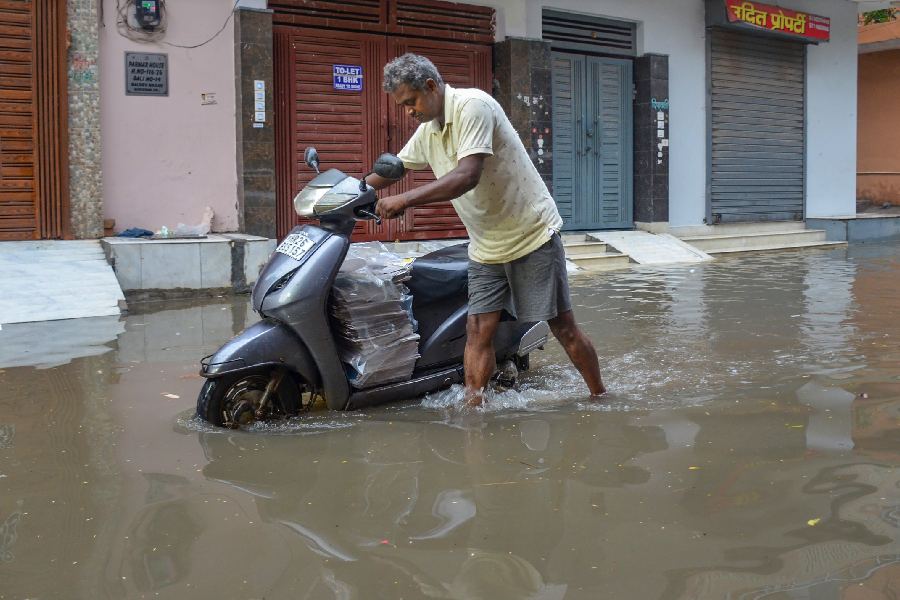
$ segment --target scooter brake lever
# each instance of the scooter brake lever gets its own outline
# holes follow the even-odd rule
[[[363,209],[359,209],[358,214],[368,217],[373,218],[378,226],[382,221],[380,217],[376,214],[372,212]]]

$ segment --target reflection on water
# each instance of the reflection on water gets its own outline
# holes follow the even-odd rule
[[[46,329],[47,323],[0,331],[0,577],[0,598],[462,598],[817,599],[896,598],[900,589],[900,427],[900,323],[895,317],[900,288],[900,246],[882,245],[824,252],[744,256],[684,267],[642,268],[572,280],[577,316],[598,347],[612,397],[602,404],[588,402],[582,382],[555,342],[536,355],[516,390],[496,391],[483,410],[465,409],[459,387],[365,412],[324,413],[242,432],[216,430],[193,419],[192,406],[200,385],[196,362],[255,319],[245,299],[141,307],[123,320]]]

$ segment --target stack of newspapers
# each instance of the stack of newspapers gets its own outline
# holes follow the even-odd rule
[[[345,366],[351,385],[356,388],[366,388],[409,379],[419,356],[417,326],[412,313],[412,296],[404,283],[411,277],[411,260],[390,252],[381,243],[352,245],[334,283],[330,309],[334,320],[340,356]]]

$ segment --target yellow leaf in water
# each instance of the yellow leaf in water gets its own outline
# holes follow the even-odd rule
[[[691,466],[690,465],[689,470],[698,470],[701,468],[698,466]]]
[[[815,526],[819,523],[821,519],[819,518],[815,518],[807,521],[807,524],[810,526]]]

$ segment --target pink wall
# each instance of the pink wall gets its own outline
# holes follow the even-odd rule
[[[116,0],[103,0],[104,20],[100,36],[101,108],[104,217],[116,219],[116,231],[135,226],[157,231],[163,224],[173,229],[178,223],[193,224],[200,222],[205,206],[211,206],[215,212],[213,231],[234,231],[238,229],[237,196],[234,56],[234,20],[212,41],[197,49],[183,49],[164,44],[194,45],[207,40],[222,26],[234,4],[233,0],[196,0],[169,2],[168,30],[160,43],[138,43],[120,35],[116,26]],[[125,51],[168,54],[169,97],[125,96]],[[201,105],[201,93],[215,92],[217,105]]]
[[[859,97],[858,172],[857,198],[860,203],[889,204],[900,205],[900,117],[897,110],[897,99],[900,94],[900,50],[888,50],[860,55],[858,91]]]

